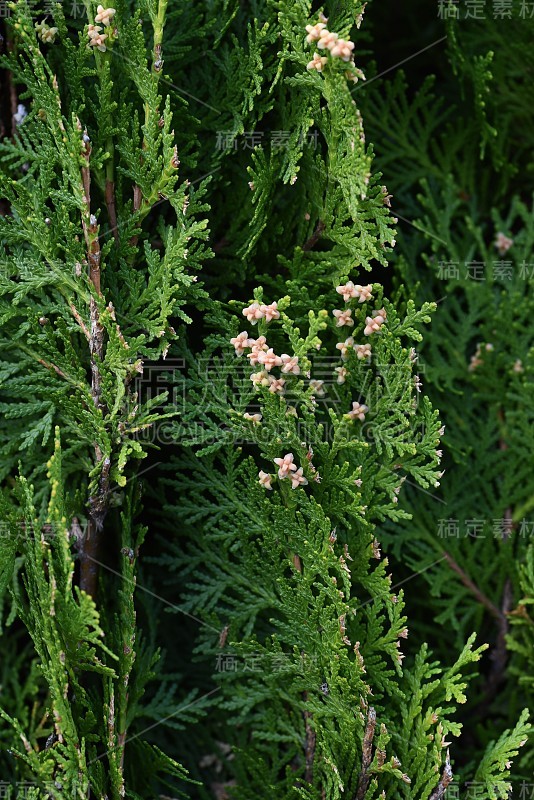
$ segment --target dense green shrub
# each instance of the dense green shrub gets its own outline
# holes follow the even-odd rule
[[[1,116],[1,465],[0,608],[1,612],[0,785],[5,795],[39,798],[291,798],[363,798],[528,797],[534,761],[527,709],[532,701],[533,480],[532,213],[530,16],[516,7],[511,17],[463,19],[457,4],[426,5],[416,0],[400,21],[396,4],[339,0],[325,9],[305,0],[116,3],[31,4],[20,0],[3,7],[6,112]],[[386,47],[391,21],[398,20],[398,37]]]

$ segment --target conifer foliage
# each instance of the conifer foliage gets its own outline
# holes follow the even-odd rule
[[[382,32],[377,4],[342,0],[322,8],[308,0],[127,2],[38,5],[17,0],[6,5],[2,62],[10,111],[2,116],[0,251],[0,626],[0,784],[7,797],[105,799],[162,797],[358,800],[516,797],[534,767],[528,708],[532,700],[534,549],[527,536],[533,491],[530,464],[533,440],[531,305],[532,202],[525,194],[530,151],[516,149],[521,180],[513,191],[513,157],[504,134],[524,112],[516,102],[501,127],[498,103],[489,99],[493,63],[508,99],[519,93],[515,77],[487,47],[502,36],[490,22],[464,31],[451,15],[439,29],[448,42],[443,95],[429,76],[416,87],[400,72],[384,86],[376,64]],[[443,539],[455,521],[483,518],[476,538]],[[491,265],[485,282],[465,280],[451,266]],[[512,255],[510,282],[502,264]]]
[[[3,706],[3,780],[31,782],[38,797],[122,797],[125,790],[125,744],[155,653],[144,655],[137,631],[133,595],[137,556],[145,532],[133,522],[138,493],[134,476],[146,452],[138,433],[160,418],[152,403],[139,396],[136,387],[145,362],[162,359],[188,318],[181,308],[199,294],[193,285],[205,249],[206,224],[199,198],[202,193],[181,176],[169,99],[160,92],[162,38],[166,3],[144,8],[152,28],[146,47],[139,14],[87,5],[85,22],[78,32],[68,26],[61,4],[54,4],[51,15],[35,21],[32,8],[23,2],[10,5],[11,48],[3,62],[27,115],[2,145],[2,193],[10,209],[2,218],[2,471],[7,483],[3,504],[6,528],[2,537],[2,587],[8,626],[23,624],[28,635],[15,637],[21,649],[5,646],[5,670],[9,685],[16,677],[10,671],[31,666],[29,680],[7,693]],[[130,791],[149,792],[153,774],[183,775],[175,760],[141,740],[143,766]],[[97,591],[104,542],[113,553],[103,594]],[[166,203],[169,221],[161,213],[147,230],[152,208]]]

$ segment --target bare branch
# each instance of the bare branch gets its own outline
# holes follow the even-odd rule
[[[477,598],[481,604],[485,606],[492,616],[494,616],[500,623],[505,618],[503,612],[487,598],[466,573],[454,560],[448,553],[444,552],[444,556],[448,564],[459,576],[462,582],[473,594]]]
[[[107,177],[105,187],[105,199],[108,212],[108,215],[111,226],[111,230],[116,241],[118,241],[118,230],[116,213],[115,190],[115,183]]]
[[[95,443],[95,455],[97,463],[102,462],[101,471],[96,492],[89,499],[89,519],[82,547],[80,551],[80,588],[95,598],[97,589],[99,545],[105,517],[108,509],[110,480],[109,475],[111,463],[109,458],[104,458],[100,447]],[[90,192],[91,186],[90,165],[91,145],[86,131],[83,138],[84,144],[84,164],[81,170],[85,208],[82,214],[82,222],[87,249],[87,258],[89,266],[89,277],[97,296],[101,298],[101,279],[100,268],[101,256],[97,221],[90,208]],[[92,295],[90,302],[90,329],[88,338],[91,364],[91,393],[95,407],[105,411],[101,401],[101,377],[100,366],[103,358],[104,340],[104,329],[101,323],[98,300]]]
[[[373,707],[369,707],[365,732],[362,747],[362,766],[358,782],[358,785],[354,800],[364,800],[370,781],[371,776],[368,771],[373,759],[372,745],[376,726],[376,712]]]
[[[312,714],[308,709],[303,712],[305,723],[305,730],[306,734],[305,747],[305,779],[309,784],[313,784],[313,770],[315,754],[316,738],[316,734],[311,724]],[[308,699],[307,691],[302,694],[306,703]]]
[[[453,779],[453,774],[450,762],[449,750],[447,753],[445,765],[440,781],[438,785],[429,798],[429,800],[441,800],[444,796],[447,788]]]
[[[58,367],[54,364],[50,362],[50,363],[39,357],[36,360],[43,366],[49,370],[53,370],[61,377],[66,380],[70,380],[69,379],[66,374]]]
[[[325,223],[320,219],[314,232],[306,242],[303,246],[303,251],[308,251],[312,249],[316,244],[322,235],[326,227]]]
[[[505,583],[503,591],[502,604],[501,603],[502,616],[499,622],[499,629],[495,646],[490,656],[493,663],[491,668],[486,687],[486,691],[485,702],[494,697],[500,684],[504,677],[504,673],[508,659],[508,652],[506,644],[506,637],[509,631],[508,613],[512,610],[513,600],[512,586],[509,577]]]
[[[71,311],[83,332],[87,340],[90,341],[90,334],[81,316],[72,302],[70,302],[69,305]]]

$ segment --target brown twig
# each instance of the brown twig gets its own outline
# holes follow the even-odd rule
[[[502,616],[499,622],[497,639],[493,650],[490,657],[492,661],[492,665],[486,686],[486,692],[485,703],[495,696],[499,685],[503,679],[508,657],[506,639],[509,630],[509,626],[507,614],[511,611],[513,603],[513,595],[511,582],[509,577],[505,582],[501,607],[502,611]]]
[[[115,190],[115,183],[107,177],[105,187],[105,199],[108,212],[108,216],[111,226],[111,230],[113,234],[115,241],[118,241],[118,230],[116,213]]]
[[[459,576],[462,582],[473,594],[478,600],[490,613],[494,617],[500,622],[505,618],[503,612],[495,605],[492,602],[476,585],[467,574],[454,560],[447,552],[444,552],[444,557],[449,565]]]
[[[55,364],[46,362],[45,360],[38,357],[37,360],[39,363],[48,369],[53,370],[61,377],[66,380],[69,380],[66,374],[58,367]]]
[[[313,768],[315,755],[316,739],[316,734],[311,723],[312,715],[310,711],[305,709],[303,713],[305,724],[305,771],[304,778],[308,784],[312,784],[313,780]],[[303,571],[299,555],[293,554],[292,560],[294,566],[300,574]],[[308,701],[308,694],[305,690],[303,693],[303,699],[306,704]],[[304,651],[302,655],[304,658]]]
[[[125,752],[125,748],[127,733],[126,729],[123,732],[118,734],[117,738],[118,744],[119,749],[120,747],[120,770],[122,774],[124,764]]]
[[[140,210],[142,203],[143,197],[141,188],[137,185],[134,185],[133,190],[133,211],[136,212]]]
[[[105,458],[99,446],[95,443],[95,455],[97,463],[101,463],[101,470],[96,492],[89,497],[89,519],[80,553],[80,588],[95,598],[98,580],[98,564],[99,546],[105,517],[108,509],[110,480],[109,475],[111,463],[109,458]],[[82,222],[87,249],[87,258],[89,266],[89,277],[97,296],[101,298],[101,282],[100,265],[101,257],[98,233],[98,224],[95,216],[90,213],[90,165],[91,145],[88,137],[84,136],[84,165],[81,171],[85,206],[85,210],[82,214]],[[104,339],[104,329],[101,323],[98,299],[92,295],[90,302],[90,318],[89,345],[91,365],[91,394],[95,407],[105,412],[101,399],[101,378],[100,365],[103,359]]]
[[[503,595],[502,608],[500,609],[489,600],[452,558],[449,554],[445,553],[445,558],[451,567],[460,577],[462,582],[497,621],[498,627],[498,632],[495,646],[491,654],[492,665],[485,689],[483,701],[473,710],[474,714],[487,712],[488,703],[495,695],[498,687],[503,678],[507,660],[506,636],[509,628],[507,614],[511,609],[513,601],[511,584],[509,579],[506,580]]]
[[[313,782],[313,770],[315,754],[316,740],[316,734],[311,723],[312,715],[310,711],[306,709],[303,713],[305,722],[305,732],[306,736],[305,741],[305,774],[304,776],[307,783],[312,784]],[[303,696],[305,702],[309,701],[307,692],[304,691]]]
[[[303,246],[303,251],[308,251],[312,249],[320,238],[326,227],[325,223],[320,219],[314,232],[306,242]]]
[[[101,534],[103,529],[104,520],[108,510],[109,498],[109,475],[111,463],[109,458],[102,459],[101,454],[98,458],[99,449],[96,445],[97,459],[103,462],[97,490],[89,499],[89,517],[83,544],[80,553],[80,588],[95,599],[97,591],[98,579],[98,559],[100,547]]]
[[[137,185],[134,185],[133,190],[133,212],[137,213],[141,208],[143,197],[141,188]],[[135,247],[138,241],[138,235],[133,235],[129,241],[130,246]]]
[[[73,315],[81,328],[87,340],[90,341],[90,334],[81,316],[72,302],[70,301],[69,306]]]
[[[304,779],[309,784],[313,784],[313,771],[316,743],[316,734],[311,722],[312,718],[312,714],[308,709],[304,709],[303,714],[305,725],[305,770]],[[293,564],[299,573],[302,573],[302,564],[299,556],[295,553],[292,557]],[[303,693],[303,699],[306,704],[308,701],[308,694],[305,690]],[[301,653],[302,657],[304,657],[304,652]]]
[[[371,776],[368,771],[373,759],[372,745],[376,726],[376,712],[373,707],[369,707],[366,725],[362,747],[362,764],[358,782],[358,786],[353,800],[364,800],[370,781]]]
[[[453,779],[453,774],[450,762],[449,750],[448,750],[444,769],[438,785],[429,798],[429,800],[441,800],[444,796],[447,788]]]

